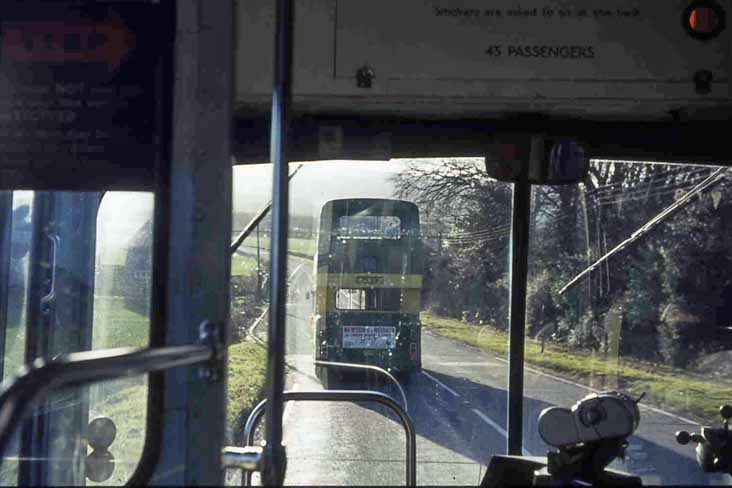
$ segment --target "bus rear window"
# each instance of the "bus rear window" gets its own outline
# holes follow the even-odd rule
[[[337,290],[336,299],[336,308],[340,310],[375,311],[399,311],[402,300],[401,289],[397,288],[355,289],[342,289]]]
[[[336,232],[339,238],[362,239],[399,239],[401,235],[401,222],[398,216],[365,216],[353,215],[351,216],[341,216],[338,220],[338,226]]]

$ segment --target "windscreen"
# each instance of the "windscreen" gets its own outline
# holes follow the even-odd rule
[[[511,220],[513,187],[486,177],[483,159],[451,159],[308,163],[292,178],[287,267],[286,390],[367,390],[386,393],[408,408],[417,436],[417,485],[479,485],[492,456],[506,453]],[[732,193],[727,169],[717,167],[593,161],[588,179],[579,185],[532,187],[526,329],[523,454],[543,457],[550,448],[538,433],[538,417],[547,406],[570,407],[590,393],[612,389],[640,398],[641,425],[629,440],[626,456],[611,467],[639,476],[646,485],[709,485],[729,483],[729,477],[703,473],[696,463],[694,447],[677,445],[673,434],[678,430],[699,431],[701,425],[720,426],[719,405],[731,402],[729,325]],[[403,428],[394,414],[377,404],[287,403],[283,421],[288,460],[286,485],[402,485],[405,481],[405,440]],[[243,420],[263,395],[271,223],[265,218],[232,257],[232,313],[235,337],[230,349],[229,424],[234,439],[242,430]],[[235,192],[234,230],[243,228],[269,200],[271,166],[235,167]],[[394,204],[375,206],[375,201],[407,202],[419,220],[394,211]],[[356,370],[360,364],[388,369],[400,385],[377,373]],[[390,238],[389,223],[395,223],[398,216],[401,238]],[[353,369],[327,367],[326,362],[348,363]],[[226,481],[238,484],[238,474],[231,471]],[[254,431],[253,443],[263,439],[261,430]],[[407,232],[418,221],[419,234]],[[258,199],[251,182],[261,185]]]
[[[588,179],[578,186],[537,187],[533,190],[525,355],[524,445],[532,454],[542,454],[550,448],[537,433],[537,421],[542,409],[553,405],[569,408],[583,396],[601,390],[619,390],[639,399],[641,425],[629,441],[624,461],[617,460],[612,467],[639,475],[647,485],[718,485],[732,482],[728,475],[704,473],[696,463],[694,445],[679,445],[674,438],[675,431],[699,432],[702,425],[721,427],[720,406],[732,402],[730,308],[732,304],[732,219],[732,181],[727,167],[635,163],[605,160],[592,162]]]
[[[9,244],[9,253],[0,252],[7,260],[0,264],[0,344],[2,379],[8,384],[29,364],[37,359],[48,360],[70,353],[124,347],[145,347],[149,341],[151,309],[153,193],[110,191],[103,194],[94,192],[24,191],[0,192],[0,242]],[[140,375],[123,379],[53,390],[42,396],[26,421],[21,423],[10,446],[5,450],[0,467],[0,484],[10,486],[53,486],[122,485],[129,481],[141,460],[146,437],[147,375]],[[92,434],[94,421],[113,425],[116,435],[110,440],[100,440]]]
[[[477,352],[471,344],[483,335],[481,331],[491,319],[507,327],[508,293],[508,235],[512,185],[481,177],[482,159],[374,162],[305,163],[291,180],[286,338],[287,390],[365,390],[388,394],[408,410],[416,430],[417,482],[421,485],[478,485],[491,455],[505,449],[506,365],[496,357]],[[284,436],[289,457],[285,484],[298,486],[403,485],[406,479],[406,440],[403,427],[393,411],[374,403],[287,403],[284,416]],[[232,315],[237,336],[230,348],[230,382],[229,413],[232,436],[242,429],[240,422],[263,395],[267,313],[266,283],[269,277],[270,224],[268,215],[232,256]],[[247,166],[234,168],[234,231],[239,230],[257,215],[269,198],[271,166]],[[435,183],[458,169],[473,177],[474,192],[464,198],[413,188],[416,180]],[[398,384],[374,371],[357,370],[359,366],[374,366],[388,371]],[[498,282],[502,290],[485,294],[485,282]],[[231,469],[226,482],[239,483],[239,474]],[[264,437],[259,428],[252,437],[256,443]],[[489,217],[476,226],[479,213]],[[324,366],[326,362],[348,366]]]

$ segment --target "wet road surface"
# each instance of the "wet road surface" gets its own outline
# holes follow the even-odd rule
[[[424,328],[422,337],[423,372],[402,382],[417,435],[417,482],[421,485],[479,485],[491,455],[506,452],[507,364],[503,359],[450,339],[434,335]],[[402,485],[405,481],[405,433],[396,416],[380,404],[288,403],[285,410],[284,438],[288,455],[286,485]],[[613,467],[641,475],[645,484],[729,484],[730,477],[703,474],[694,461],[693,447],[677,445],[673,436],[678,429],[695,430],[697,426],[684,419],[656,409],[641,407],[641,427],[631,439],[625,462],[615,462]],[[312,263],[293,260],[289,292],[287,335],[287,390],[321,390],[322,386],[315,376],[313,364],[312,293]],[[548,448],[538,436],[536,422],[541,410],[551,405],[569,406],[595,390],[527,367],[525,375],[524,454],[545,455]],[[338,385],[339,389],[369,389],[384,392],[399,400],[399,394],[394,386],[372,380],[353,378]]]

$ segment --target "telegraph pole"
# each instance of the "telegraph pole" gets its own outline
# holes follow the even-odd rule
[[[259,303],[261,295],[261,277],[260,244],[260,227],[257,223],[256,230],[256,247],[257,267],[256,269],[257,279],[255,295],[255,302]]]
[[[592,256],[590,238],[589,220],[587,204],[587,190],[584,184],[581,187],[581,201],[582,205],[585,234],[586,254],[587,264],[588,268],[592,263]],[[588,307],[592,307],[593,300],[592,289],[592,279],[587,279],[587,291]]]

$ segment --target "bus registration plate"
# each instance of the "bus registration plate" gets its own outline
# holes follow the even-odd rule
[[[348,348],[375,349],[384,349],[393,348],[395,344],[396,327],[372,326],[343,326],[343,333],[342,348]]]

